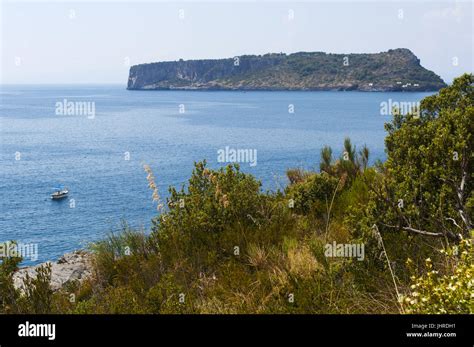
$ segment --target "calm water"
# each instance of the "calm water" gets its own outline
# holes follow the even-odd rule
[[[243,170],[253,174],[263,182],[263,189],[275,190],[286,185],[285,170],[291,167],[317,168],[319,161],[319,151],[324,144],[332,146],[336,155],[340,154],[344,137],[349,136],[358,147],[366,143],[371,151],[371,161],[384,158],[384,125],[391,117],[380,115],[380,103],[386,101],[420,101],[427,93],[302,92],[240,92],[128,91],[122,86],[2,86],[0,116],[1,138],[0,164],[1,170],[0,241],[15,240],[24,243],[38,243],[39,261],[57,258],[64,253],[84,246],[105,236],[109,231],[117,229],[123,218],[133,226],[148,228],[155,213],[142,164],[149,164],[153,170],[162,195],[166,197],[168,185],[180,186],[186,182],[192,171],[194,161],[207,159],[209,166],[215,168],[225,164],[218,163],[217,151],[226,147],[257,150],[257,165],[241,164]],[[69,101],[95,102],[95,119],[90,119],[85,115],[56,115],[56,102]],[[68,186],[76,207],[70,208],[70,201],[51,201],[50,194],[57,184]],[[294,114],[288,112],[290,104],[294,105]],[[126,151],[131,157],[126,161]]]

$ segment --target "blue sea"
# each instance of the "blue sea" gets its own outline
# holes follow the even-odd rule
[[[166,198],[169,186],[181,187],[191,175],[194,162],[206,159],[211,169],[227,165],[218,161],[218,151],[227,148],[257,150],[256,166],[241,162],[241,169],[256,176],[262,183],[262,190],[282,190],[287,183],[285,173],[288,168],[316,169],[319,164],[319,152],[324,145],[332,146],[335,155],[340,155],[345,137],[350,137],[358,148],[365,144],[370,148],[372,164],[376,159],[384,160],[384,123],[390,121],[391,115],[381,115],[381,102],[417,102],[430,93],[303,92],[177,91],[127,91],[123,85],[16,86],[1,86],[0,93],[0,165],[1,169],[0,192],[0,241],[17,240],[20,244],[38,244],[38,259],[25,259],[24,265],[56,259],[66,252],[85,247],[91,242],[104,238],[109,232],[118,230],[123,219],[134,227],[148,230],[156,211],[143,167],[146,163],[152,168],[161,196]],[[58,103],[65,105],[86,102],[94,107],[94,115],[58,113]],[[70,189],[69,199],[53,202],[49,196],[59,184]]]

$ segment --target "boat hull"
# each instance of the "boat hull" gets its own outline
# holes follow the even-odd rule
[[[60,191],[62,192],[57,192],[52,194],[51,197],[52,200],[60,200],[66,198],[68,195],[68,191]]]
[[[64,195],[60,196],[51,196],[51,199],[54,200],[59,200],[63,199],[67,197],[67,195]]]

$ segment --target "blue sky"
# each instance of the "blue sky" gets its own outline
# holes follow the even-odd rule
[[[185,2],[153,1],[138,3],[131,1],[114,2],[110,1],[19,1],[1,0],[1,68],[0,83],[126,83],[130,64],[169,60],[231,57],[244,54],[261,54],[272,52],[322,51],[336,53],[378,52],[400,47],[409,48],[420,58],[423,66],[436,72],[447,82],[464,72],[473,72],[473,6],[471,1],[444,1],[440,2],[416,1],[405,2],[397,1],[338,1],[334,2],[322,1],[289,2],[279,1],[189,1]]]

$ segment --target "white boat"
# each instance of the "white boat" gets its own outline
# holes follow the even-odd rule
[[[64,198],[67,197],[67,196],[69,192],[67,188],[62,188],[64,189],[59,189],[51,195],[51,199],[55,200],[59,200]]]

